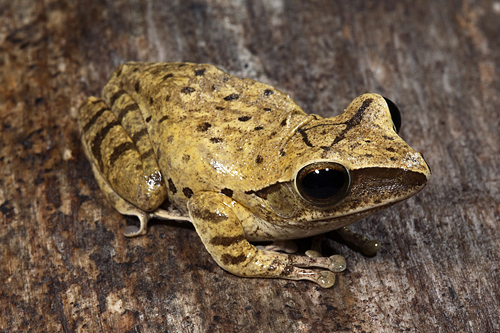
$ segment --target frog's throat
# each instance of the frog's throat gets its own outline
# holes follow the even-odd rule
[[[301,128],[310,122],[319,118],[317,116],[313,114],[308,114],[305,116],[297,123],[287,127],[283,132],[284,132],[280,139],[278,147],[279,147],[279,151],[282,151],[288,142],[300,129]],[[287,118],[287,124],[291,124],[292,122],[292,117],[297,116],[295,115],[289,114]]]

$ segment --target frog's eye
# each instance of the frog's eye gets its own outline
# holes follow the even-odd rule
[[[385,100],[387,104],[388,105],[392,120],[396,133],[399,133],[401,127],[402,121],[400,112],[397,106],[390,100],[384,97]]]
[[[295,180],[297,190],[302,198],[311,204],[317,206],[326,206],[335,204],[344,198],[350,187],[350,176],[348,170],[343,166],[337,163],[331,162],[320,162],[307,165],[299,171]]]

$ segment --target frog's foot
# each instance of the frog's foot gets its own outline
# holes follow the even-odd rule
[[[97,171],[97,167],[93,164],[91,165],[94,170],[95,178],[99,186],[112,206],[120,213],[124,215],[133,215],[138,217],[140,222],[140,226],[138,227],[134,225],[127,226],[124,231],[124,235],[127,237],[133,237],[141,235],[145,235],[147,232],[147,224],[150,218],[150,215],[131,204],[125,200],[117,193],[116,193],[106,181],[100,172]]]
[[[259,245],[255,247],[259,249],[260,250],[271,251],[288,253],[289,254],[296,253],[298,249],[296,244],[294,241],[290,240],[282,240],[278,241],[274,241],[272,244],[264,246]]]
[[[281,278],[295,280],[309,280],[315,282],[324,288],[331,288],[335,281],[335,272],[342,272],[346,267],[345,260],[340,256],[336,255],[329,257],[312,257],[267,251],[258,249],[247,241],[243,227],[237,216],[245,215],[240,210],[246,209],[226,196],[219,193],[204,192],[193,196],[187,201],[191,219],[203,243],[214,259],[222,268],[238,276],[249,277]],[[313,268],[323,268],[328,270],[318,270]]]
[[[379,241],[370,239],[360,234],[355,233],[347,227],[343,227],[334,231],[334,232],[340,239],[342,243],[343,243],[352,249],[363,254],[363,255],[371,257],[376,255],[381,245]]]

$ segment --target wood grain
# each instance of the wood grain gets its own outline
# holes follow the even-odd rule
[[[471,332],[500,332],[500,23],[500,2],[484,0],[389,1],[273,0],[76,1],[60,0],[29,1],[0,1],[0,332]],[[377,92],[395,101],[403,112],[402,136],[412,147],[423,152],[434,173],[430,185],[416,197],[353,225],[355,230],[381,240],[384,247],[375,258],[366,258],[332,241],[326,243],[326,251],[344,254],[349,266],[332,289],[324,290],[309,282],[239,278],[222,271],[210,258],[191,225],[174,223],[154,222],[147,236],[131,239],[121,236],[125,225],[134,221],[113,211],[98,188],[81,148],[75,117],[77,108],[86,96],[98,94],[115,66],[126,61],[186,61],[212,63],[236,75],[261,80],[289,93],[306,111],[327,116],[340,113],[354,97],[365,92]]]

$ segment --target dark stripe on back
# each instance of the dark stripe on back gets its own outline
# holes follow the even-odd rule
[[[132,141],[134,141],[136,143],[145,135],[147,134],[147,130],[148,129],[144,128],[138,132],[134,133],[132,137]]]
[[[153,153],[153,149],[151,149],[147,151],[142,155],[141,154],[141,159],[144,160],[152,156],[154,152]]]
[[[105,111],[109,111],[110,109],[106,106],[104,107],[95,113],[89,121],[88,124],[87,122],[83,128],[83,133],[85,133],[94,125],[97,120]]]
[[[345,138],[346,133],[356,126],[360,123],[364,114],[364,111],[369,107],[373,100],[372,99],[368,99],[364,101],[362,105],[353,116],[353,117],[346,122],[345,123],[346,127],[335,139],[331,145],[332,146],[334,145]]]
[[[92,141],[91,146],[92,154],[97,162],[98,160],[100,170],[103,171],[103,164],[101,152],[101,144],[104,139],[111,129],[120,124],[115,120],[113,120],[98,132]]]
[[[113,167],[115,163],[126,151],[134,149],[135,147],[134,143],[130,142],[125,142],[114,148],[113,152],[110,157],[110,167]]]
[[[120,111],[118,117],[117,117],[119,122],[121,123],[123,119],[128,113],[129,112],[133,111],[137,111],[139,109],[138,105],[134,102],[135,103],[130,104],[121,110]]]
[[[121,90],[119,90],[113,94],[114,95],[110,98],[109,105],[112,107],[118,98],[120,98],[124,93],[125,95],[125,91],[120,89]]]

